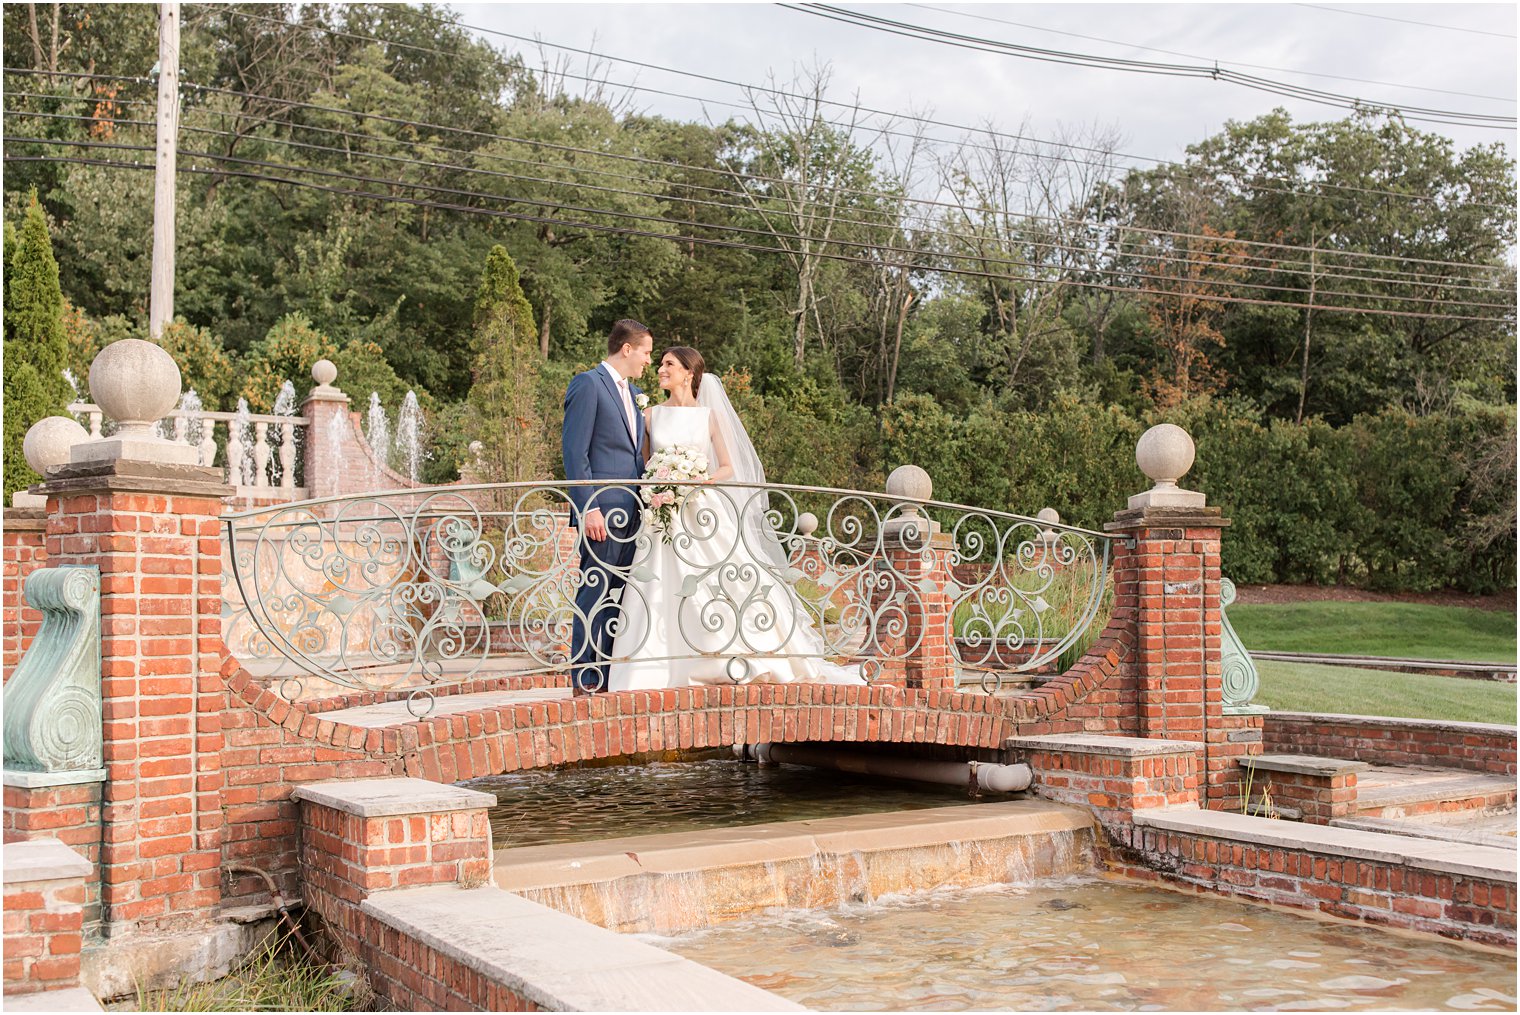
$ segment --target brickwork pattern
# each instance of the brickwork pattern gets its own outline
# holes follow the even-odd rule
[[[1272,713],[1265,718],[1264,739],[1268,752],[1316,755],[1363,761],[1375,765],[1427,765],[1495,774],[1516,775],[1516,728],[1481,724],[1437,723],[1378,718],[1297,713]]]
[[[1119,512],[1109,530],[1134,538],[1134,548],[1118,546],[1115,557],[1116,607],[1122,598],[1135,609],[1136,734],[1142,737],[1202,742],[1203,805],[1220,806],[1239,797],[1239,759],[1261,751],[1260,715],[1224,715],[1223,703],[1220,547],[1224,522],[1215,508]]]
[[[544,1010],[503,985],[464,965],[413,937],[365,915],[366,953],[371,983],[377,993],[402,1011],[462,1011],[529,1012]]]
[[[1317,824],[1329,824],[1332,819],[1346,817],[1354,811],[1357,798],[1357,772],[1320,775],[1277,771],[1258,770],[1253,778],[1242,784],[1250,787],[1249,802],[1256,807],[1291,808],[1299,812],[1300,821]]]
[[[1393,863],[1330,857],[1303,849],[1238,843],[1202,835],[1140,827],[1131,845],[1127,862],[1110,863],[1128,876],[1145,880],[1162,879],[1202,891],[1246,898],[1333,916],[1511,948],[1517,943],[1515,885],[1501,881],[1422,870]]]
[[[307,903],[322,917],[344,951],[363,958],[372,921],[358,909],[365,898],[378,891],[443,884],[481,885],[489,879],[492,861],[490,827],[485,809],[378,817],[362,817],[308,801],[301,802],[303,892]]]
[[[101,805],[102,783],[95,782],[60,786],[31,788],[5,785],[3,836],[5,843],[45,837],[57,838],[93,864],[98,862],[101,849]],[[85,884],[83,901],[85,926],[92,927],[100,920],[99,881],[91,878]]]
[[[49,483],[47,547],[50,563],[96,565],[101,568],[103,734],[107,778],[101,808],[103,842],[98,855],[102,919],[117,927],[172,928],[206,918],[220,902],[221,775],[219,758],[226,694],[217,673],[222,654],[220,496],[142,492],[165,484],[146,477],[112,474],[78,479],[60,489]],[[194,470],[202,487],[211,488],[215,470]]]
[[[0,644],[3,648],[3,678],[7,681],[40,627],[42,618],[41,612],[26,605],[24,595],[25,578],[33,571],[47,565],[47,558],[44,515],[39,509],[5,509],[3,535],[0,540],[3,545],[3,576],[0,580],[0,625],[4,626]]]
[[[4,994],[9,995],[75,987],[79,984],[85,891],[82,878],[61,878],[41,881],[14,881],[5,884],[3,906],[4,940]]]
[[[1053,801],[1085,807],[1093,811],[1109,834],[1122,843],[1128,843],[1132,834],[1132,811],[1139,809],[1195,805],[1198,801],[1200,782],[1197,753],[1182,751],[1164,754],[1130,755],[1079,752],[1048,748],[1012,749],[1016,760],[1029,764],[1033,773],[1035,794]]]

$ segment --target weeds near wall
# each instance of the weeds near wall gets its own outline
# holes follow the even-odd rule
[[[287,933],[270,934],[247,960],[222,979],[201,983],[186,983],[171,989],[136,991],[136,1008],[140,1011],[197,1012],[300,1011],[338,1012],[367,1010],[370,1004],[367,986],[347,973],[312,964],[300,955]]]

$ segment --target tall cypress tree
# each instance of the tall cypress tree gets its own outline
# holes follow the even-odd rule
[[[541,479],[547,474],[546,434],[538,410],[536,397],[540,360],[533,311],[521,289],[517,267],[503,246],[496,244],[489,253],[474,306],[474,352],[473,383],[467,398],[472,436],[484,445],[481,464],[482,477],[494,482],[514,482]]]
[[[45,217],[33,190],[21,228],[7,244],[8,261],[4,300],[4,490],[7,503],[12,493],[40,480],[26,464],[22,452],[22,442],[27,429],[41,418],[66,412],[72,392],[62,374],[68,356],[62,316],[64,303]]]

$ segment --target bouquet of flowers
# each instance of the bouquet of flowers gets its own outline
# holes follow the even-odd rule
[[[646,528],[662,532],[664,541],[668,543],[673,539],[675,518],[696,487],[688,485],[676,485],[676,481],[700,481],[709,478],[709,460],[697,448],[687,445],[677,445],[653,452],[644,472],[644,479],[673,481],[668,484],[657,483],[643,486],[641,496],[645,506],[641,514]]]

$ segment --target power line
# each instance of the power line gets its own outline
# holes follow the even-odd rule
[[[362,158],[507,179],[513,181],[545,184],[679,204],[718,208],[732,212],[747,212],[747,207],[727,202],[703,200],[668,194],[624,190],[565,180],[530,176],[369,151],[362,151],[199,126],[182,123],[183,131],[262,142],[333,154],[347,159]],[[1293,267],[1307,262],[1246,255],[1238,258],[1242,266],[1276,274],[1310,275],[1317,280],[1334,280],[1418,288],[1432,285],[1444,290],[1467,290],[1493,294],[1494,286],[1469,285],[1446,276],[1433,277],[1420,273],[1383,270],[1380,274],[1343,274],[1312,265],[1309,273]],[[977,241],[1000,240],[1004,237],[990,237],[983,233],[968,233],[946,228],[919,227],[911,231],[917,236]],[[1128,256],[1137,259],[1192,266],[1209,266],[1215,263],[1172,254],[1161,254],[1132,249]],[[5,116],[90,122],[105,122],[96,117],[7,109]],[[1061,255],[1077,249],[1077,244],[1018,238],[1014,243],[1021,248],[1056,251]],[[896,230],[903,228],[899,221],[864,221],[842,217],[841,223]],[[994,263],[1012,263],[1028,267],[1034,263],[964,255],[954,255]],[[144,127],[153,125],[153,121],[112,119],[113,124]],[[1210,243],[1234,242],[1234,237],[1208,236]],[[632,177],[621,177],[651,186],[661,182]],[[56,143],[29,138],[13,137],[16,142]],[[1329,289],[1328,294],[1367,297],[1372,294],[1351,294]],[[1115,259],[1124,256],[1122,239],[1113,253]],[[373,135],[340,132],[361,139],[374,140]],[[1364,272],[1376,270],[1351,266],[1345,270]],[[528,160],[508,159],[528,165],[542,165]],[[279,164],[283,168],[302,171],[304,167]],[[1119,226],[1108,230],[1121,233],[1131,231]],[[732,196],[744,196],[738,191],[719,191]],[[58,139],[59,144],[84,144]],[[1283,291],[1302,292],[1307,290],[1283,288]],[[1071,271],[1074,266],[1063,263],[1063,267]],[[789,239],[801,239],[795,234],[788,234]],[[1493,304],[1470,304],[1474,306],[1498,306]],[[1408,297],[1389,296],[1394,299],[1413,299]],[[1440,302],[1432,298],[1420,302]],[[314,128],[323,132],[333,128]]]
[[[734,170],[678,163],[667,160],[581,147],[405,119],[382,114],[259,95],[242,91],[187,83],[186,87],[212,93],[279,103],[286,106],[379,121],[403,127],[442,131],[492,141],[506,141],[545,149],[655,166],[665,170],[680,169],[731,177],[739,176]],[[1264,249],[1308,253],[1320,258],[1331,256],[1373,261],[1387,261],[1484,271],[1503,271],[1503,267],[1360,251],[1342,251],[1316,247],[1234,238],[1233,243]],[[845,193],[965,212],[964,204],[911,197],[862,188],[841,186],[816,188],[819,193]],[[1103,230],[1116,229],[1112,224],[1021,212],[1024,218]],[[1147,235],[1181,239],[1218,240],[1217,236],[1124,225],[1127,230]],[[225,115],[261,120],[297,129],[328,131],[332,128],[259,117],[239,112],[230,112]],[[794,181],[747,172],[746,178],[764,182],[790,184]],[[459,149],[446,150],[489,157],[488,153],[467,152]],[[83,77],[117,79],[109,75],[75,75]],[[343,132],[351,136],[372,140],[372,136]]]
[[[661,216],[606,209],[581,207],[531,198],[489,194],[415,182],[367,176],[355,173],[289,165],[262,160],[218,155],[206,152],[182,151],[183,156],[217,161],[424,191],[457,197],[502,201],[559,211],[564,210],[585,214],[667,225],[672,221]],[[914,256],[935,254],[949,260],[1050,270],[1051,265],[1011,258],[924,251],[887,245],[844,240],[811,240],[843,248]],[[152,146],[110,142],[92,142],[10,136],[9,142],[61,145],[89,149],[152,151]],[[686,228],[799,241],[805,237],[734,225],[688,222]],[[1191,280],[1226,288],[1313,295],[1311,290],[1236,281],[1214,282]],[[1320,289],[1319,295],[1431,304],[1451,302],[1446,299],[1359,294]],[[940,270],[931,266],[901,262],[896,264],[855,255],[839,255],[842,259],[879,266],[899,267],[908,270]],[[1121,270],[1109,273],[1131,278],[1168,282],[1172,277],[1133,270]],[[1509,310],[1510,304],[1468,303],[1473,308]],[[531,221],[542,221],[562,225],[571,224],[560,218],[530,217]],[[786,249],[746,244],[754,249],[770,250],[775,253],[792,253]],[[1067,284],[1091,286],[1096,284],[1066,278]],[[1037,278],[1012,276],[1012,281],[1039,282]],[[1273,305],[1301,307],[1305,304],[1277,302]],[[1432,315],[1454,320],[1456,315]],[[1118,291],[1134,291],[1129,287],[1116,287]],[[1009,275],[992,274],[988,277],[1005,278]],[[1218,237],[1217,242],[1228,243],[1227,238]],[[1338,307],[1347,310],[1366,308]],[[234,176],[247,174],[227,172]]]
[[[1406,120],[1508,130],[1513,130],[1517,117],[1444,110],[1368,100],[1248,75],[1219,66],[1168,64],[1032,47],[925,27],[813,2],[800,5],[781,3],[784,8],[895,35],[978,51],[1076,66],[1166,76],[1222,80],[1290,98],[1355,110],[1370,108],[1398,113]]]
[[[1180,169],[1189,174],[1197,171],[1185,164],[1149,156],[1118,152],[1073,143],[969,126],[926,117],[826,99],[766,86],[750,84],[591,50],[546,41],[499,30],[449,20],[411,8],[370,3],[365,6],[378,7],[419,19],[624,64],[738,88],[744,91],[818,102],[825,105],[977,134],[1037,144]],[[612,82],[556,70],[558,75],[581,81],[706,103],[752,109],[729,102],[656,89],[625,82]],[[1301,181],[1317,188],[1378,195],[1410,200],[1438,200],[1432,196],[1318,181]],[[1079,165],[1102,167],[1104,163],[1071,159],[1036,151],[1024,153],[1036,158],[1072,162]],[[1302,190],[1258,187],[1263,191],[1300,195]],[[909,139],[915,135],[887,130],[880,132]],[[937,143],[965,144],[941,138],[927,138]],[[370,36],[358,36],[385,45],[386,39]],[[1482,204],[1483,207],[1510,208],[1509,204]],[[997,150],[974,144],[969,146],[985,150]],[[841,126],[841,121],[825,120],[832,125]],[[1288,182],[1271,177],[1273,182]]]
[[[1166,55],[1254,69],[1389,87],[1497,101],[1515,104],[1516,98],[1489,95],[1396,82],[1392,82],[1268,65],[1264,65],[1232,60],[1221,61],[1206,57],[1118,40],[1089,35],[925,4],[907,3],[904,6],[955,16],[1027,29]]]
[[[639,229],[531,215],[499,209],[445,203],[338,187],[282,177],[199,167],[181,167],[179,171],[250,179],[255,181],[309,188],[350,197],[545,224],[574,227],[613,234],[747,250],[776,254],[782,252],[773,247],[674,233],[659,233]],[[1309,309],[1332,313],[1434,320],[1449,322],[1506,323],[1503,318],[1290,303],[1252,298],[1189,292],[1187,298],[1208,302],[1283,307],[1301,310]],[[4,155],[4,162],[59,162],[141,170],[154,168],[143,163],[61,156],[20,156]],[[1071,282],[1075,286],[1124,293],[1177,297],[1178,292],[1084,282]],[[907,265],[895,265],[903,269],[937,271],[952,275],[998,279],[1006,277],[993,273],[951,268],[938,269]],[[840,254],[818,253],[821,259],[881,266],[879,262]]]
[[[1515,35],[1441,24],[1418,21],[1400,18],[1363,11],[1351,10],[1315,4],[1299,3],[1298,6],[1348,15],[1358,16],[1430,28],[1509,39],[1517,39]]]

